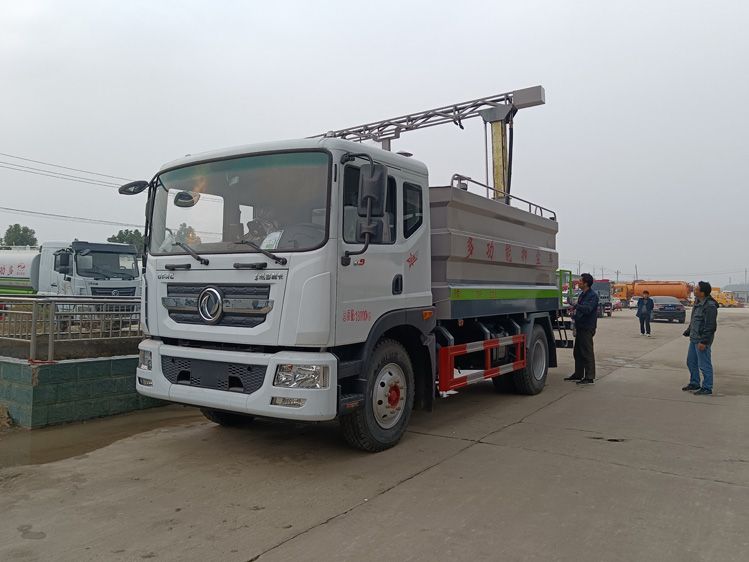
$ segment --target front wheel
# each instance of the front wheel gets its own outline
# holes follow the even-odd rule
[[[413,406],[414,396],[414,376],[410,358],[404,347],[394,340],[384,339],[375,348],[366,369],[366,388],[364,396],[364,405],[353,413],[342,416],[339,420],[344,436],[350,445],[368,452],[380,452],[396,445],[405,432]]]
[[[530,344],[527,350],[526,367],[514,373],[514,378],[516,389],[520,394],[533,395],[540,393],[545,385],[548,372],[549,360],[549,354],[548,343],[545,332],[541,326],[536,324],[533,328],[530,340]]]

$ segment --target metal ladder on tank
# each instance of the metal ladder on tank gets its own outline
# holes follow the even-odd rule
[[[572,298],[572,270],[558,270],[556,274],[559,291],[559,308],[558,313],[552,321],[552,326],[555,333],[555,342],[557,348],[572,348],[574,345],[574,339],[573,320],[568,316],[572,307],[565,303],[565,297],[569,303]],[[563,289],[565,284],[567,285],[567,290]]]

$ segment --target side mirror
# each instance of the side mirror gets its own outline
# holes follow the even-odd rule
[[[69,268],[70,264],[70,254],[65,253],[61,253],[59,257],[60,258],[60,262],[61,272],[63,267],[68,268]]]
[[[193,207],[197,203],[200,198],[200,193],[183,191],[176,194],[174,200],[174,205],[178,207],[185,208]]]
[[[118,190],[120,194],[127,195],[135,195],[140,193],[146,189],[149,185],[149,182],[144,181],[140,180],[141,181],[135,181],[121,186]]]
[[[358,204],[358,215],[361,217],[367,217],[368,202],[371,202],[371,217],[384,217],[387,181],[387,167],[382,164],[366,164],[361,166],[360,170]]]

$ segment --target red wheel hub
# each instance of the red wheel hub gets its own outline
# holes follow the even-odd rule
[[[393,385],[390,389],[388,396],[388,402],[391,408],[395,408],[399,404],[400,398],[400,387],[397,385]]]

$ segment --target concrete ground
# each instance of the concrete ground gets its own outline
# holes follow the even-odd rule
[[[546,389],[538,396],[497,395],[488,381],[438,401],[433,413],[415,412],[407,435],[396,448],[373,456],[348,448],[335,423],[308,426],[258,421],[243,428],[225,429],[195,418],[128,437],[103,448],[52,463],[0,469],[0,561],[135,561],[152,558],[164,561],[350,561],[492,560],[515,561],[745,561],[749,551],[749,382],[747,373],[749,309],[721,309],[714,348],[715,396],[699,397],[680,390],[689,381],[684,363],[687,345],[681,324],[653,323],[653,338],[641,337],[633,311],[625,310],[600,320],[596,339],[598,380],[591,388],[561,380],[572,371],[572,350],[560,350],[561,366],[550,373]]]

